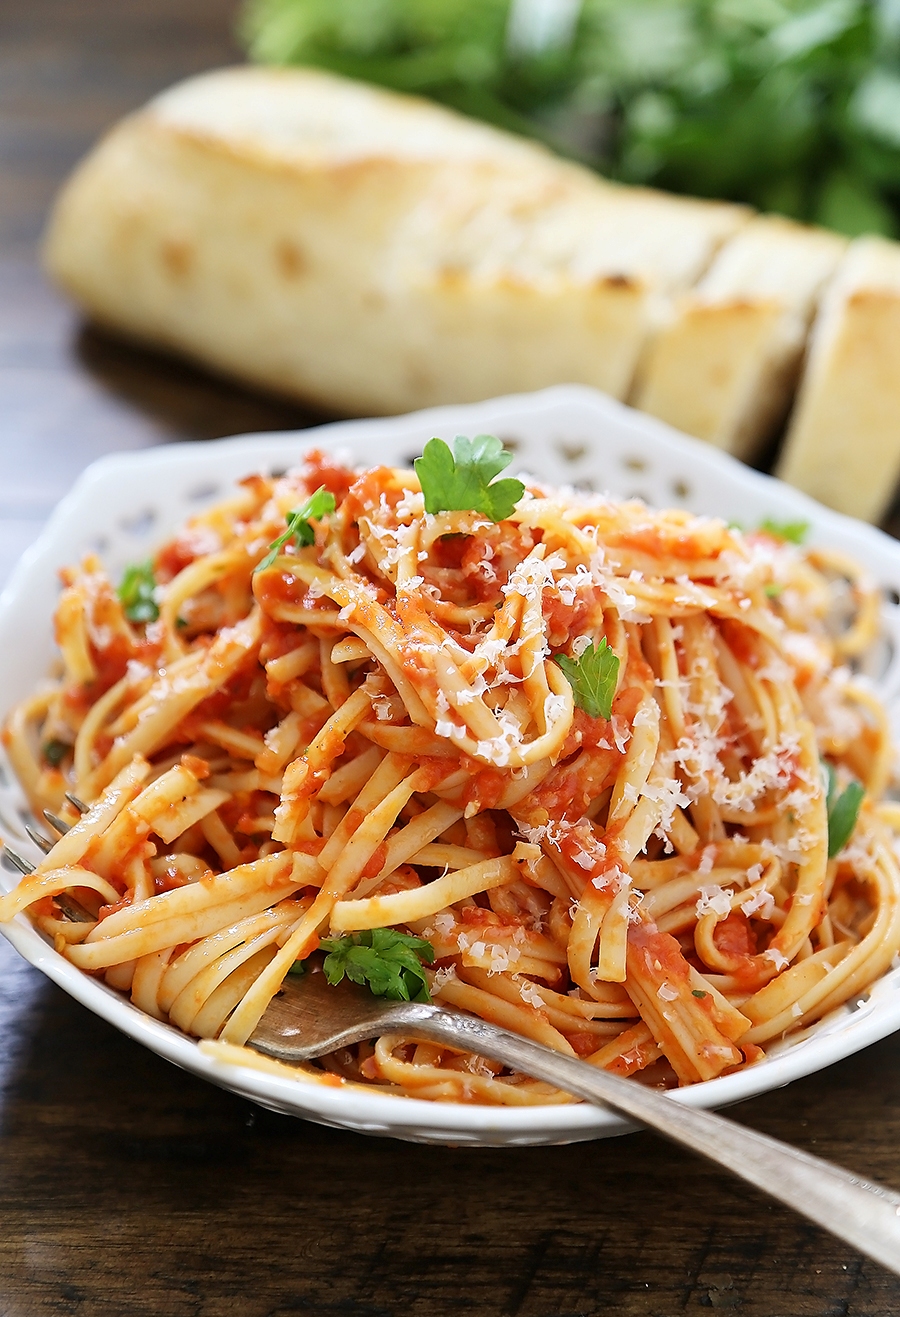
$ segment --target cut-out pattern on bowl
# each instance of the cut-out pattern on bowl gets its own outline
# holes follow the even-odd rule
[[[360,465],[381,462],[407,466],[429,438],[493,432],[516,447],[510,475],[522,470],[548,483],[595,488],[622,498],[636,494],[657,507],[678,503],[694,512],[754,526],[766,518],[809,521],[812,541],[844,551],[864,564],[885,589],[884,639],[866,672],[890,710],[895,735],[900,735],[900,545],[879,532],[820,507],[801,494],[588,389],[564,386],[534,394],[430,411],[399,418],[335,424],[310,431],[177,445],[103,459],[87,472],[57,510],[37,544],[26,555],[0,602],[0,685],[6,707],[27,693],[54,658],[52,615],[58,595],[58,569],[103,542],[102,559],[116,580],[126,565],[144,558],[204,504],[227,495],[236,480],[255,471],[284,470],[314,446],[347,454]],[[476,1145],[550,1144],[622,1133],[628,1128],[619,1118],[587,1105],[496,1109],[433,1103],[356,1089],[342,1090],[215,1062],[179,1031],[139,1013],[124,997],[65,962],[21,916],[3,930],[24,956],[91,1009],[168,1060],[275,1110],[362,1132],[430,1142]],[[804,1035],[776,1047],[762,1064],[676,1093],[675,1100],[698,1106],[724,1105],[763,1092],[834,1062],[900,1027],[900,967]],[[35,862],[39,856],[23,829],[24,800],[0,754],[0,832]],[[2,869],[0,886],[11,888],[16,876]]]
[[[122,530],[131,538],[141,541],[146,541],[148,537],[152,535],[159,519],[159,514],[156,509],[148,507],[126,518],[122,518],[119,524]]]

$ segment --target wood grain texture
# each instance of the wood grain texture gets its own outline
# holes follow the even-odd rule
[[[649,1135],[552,1149],[471,1151],[412,1146],[356,1136],[273,1115],[188,1076],[124,1038],[65,996],[0,941],[0,1317],[453,1317],[669,1317],[718,1311],[749,1317],[887,1317],[900,1311],[900,1281],[717,1171]],[[0,0],[0,577],[83,466],[101,453],[179,439],[302,425],[312,417],[84,328],[38,273],[34,252],[47,204],[67,169],[106,125],[176,77],[234,59],[229,0]],[[736,1118],[900,1188],[900,1040],[891,1039],[829,1071],[732,1110]]]
[[[102,454],[182,439],[203,439],[256,430],[294,428],[318,419],[295,404],[262,397],[173,360],[124,344],[80,323],[74,310],[47,284],[37,265],[36,252],[48,207],[66,173],[110,124],[176,79],[238,58],[232,37],[235,0],[55,0],[0,0],[0,581],[4,579],[53,506],[85,466]]]

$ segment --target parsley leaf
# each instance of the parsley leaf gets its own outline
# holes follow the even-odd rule
[[[335,511],[336,505],[333,495],[321,485],[306,501],[300,508],[292,510],[286,518],[287,530],[271,544],[266,555],[254,569],[254,571],[264,570],[272,565],[281,550],[291,539],[295,539],[300,547],[312,545],[315,541],[315,534],[310,522]]]
[[[859,782],[851,781],[840,795],[837,794],[837,779],[832,765],[826,761],[824,765],[827,777],[828,851],[828,858],[834,858],[843,849],[851,837],[856,826],[861,803],[865,793],[863,786]]]
[[[117,592],[127,619],[134,623],[148,623],[158,619],[159,611],[155,598],[156,581],[152,561],[148,560],[142,563],[131,565],[125,571]]]
[[[619,671],[619,659],[609,647],[604,636],[598,645],[591,645],[576,659],[560,654],[553,656],[572,687],[576,705],[585,711],[589,716],[609,719]]]
[[[809,523],[805,521],[787,522],[778,522],[770,518],[765,518],[760,524],[759,529],[781,540],[799,545],[803,544],[811,528]]]
[[[700,990],[692,990],[692,997],[699,999],[705,999],[709,995],[706,991]]]
[[[512,454],[504,450],[500,440],[490,435],[479,435],[472,439],[457,435],[452,451],[442,439],[434,438],[427,443],[421,456],[414,464],[424,496],[426,512],[433,514],[443,511],[476,511],[497,522],[509,517],[524,492],[524,485],[518,479],[510,478],[490,483],[512,461]]]
[[[427,1002],[431,1000],[422,962],[433,963],[434,950],[428,941],[387,928],[377,928],[321,941],[319,946],[328,953],[323,963],[323,969],[328,982],[334,987],[345,977],[358,984],[369,987],[373,994],[396,1000]]]
[[[41,745],[41,751],[44,761],[52,767],[58,767],[72,747],[66,743],[56,739],[50,739]]]

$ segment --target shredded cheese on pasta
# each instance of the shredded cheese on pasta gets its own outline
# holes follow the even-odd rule
[[[878,633],[878,594],[852,562],[708,519],[532,485],[509,519],[496,524],[473,512],[426,513],[416,476],[402,469],[350,470],[314,452],[294,473],[245,479],[237,496],[194,519],[155,556],[159,620],[133,625],[95,556],[66,571],[56,618],[62,673],[10,713],[3,740],[34,809],[60,812],[73,826],[0,906],[0,921],[24,910],[74,964],[114,985],[148,1013],[260,1064],[242,1049],[291,966],[327,936],[388,926],[428,939],[435,949],[434,998],[618,1073],[665,1084],[699,1082],[760,1059],[766,1047],[865,991],[900,948],[900,877],[891,828],[898,811],[884,800],[893,758],[884,711],[850,667]],[[438,1046],[389,1037],[322,1060],[321,1071],[424,1098],[517,1105],[572,1100],[545,1084]],[[609,719],[584,713],[555,655],[577,658],[604,638],[619,663]],[[822,758],[867,791],[854,834],[841,853],[830,859]],[[285,546],[269,567],[254,572],[291,511],[324,484],[337,510],[315,525],[315,544]],[[66,790],[90,805],[81,817],[65,802]],[[86,913],[69,919],[64,895]]]

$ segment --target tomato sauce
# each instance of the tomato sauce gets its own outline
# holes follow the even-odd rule
[[[756,955],[758,950],[756,935],[747,917],[741,911],[732,911],[727,917],[716,924],[713,934],[715,944],[725,955],[737,957],[747,957]]]

